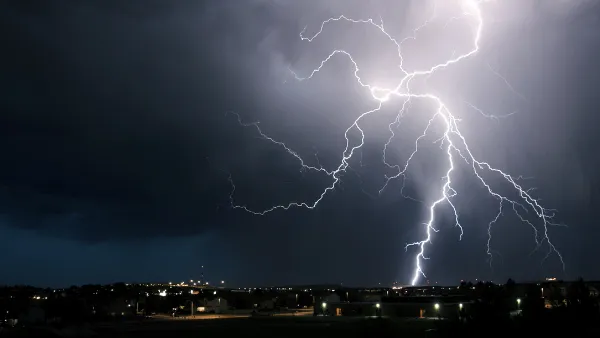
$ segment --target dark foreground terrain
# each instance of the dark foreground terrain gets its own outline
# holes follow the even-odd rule
[[[509,336],[523,333],[546,337],[564,337],[577,331],[577,337],[600,337],[600,330],[580,330],[572,325],[561,325],[555,328],[525,325],[526,326],[495,322],[489,322],[484,325],[466,325],[444,320],[424,319],[351,318],[346,317],[279,317],[195,320],[151,320],[140,322],[125,322],[65,329],[59,331],[40,327],[22,328],[0,333],[0,338],[7,337],[90,337],[153,338],[163,337],[167,338],[208,337],[228,336],[226,337],[297,338],[342,337],[346,338],[371,337],[383,338],[390,337],[424,337],[428,338],[441,337],[479,337],[487,335]]]
[[[26,328],[0,334],[0,337],[54,337],[67,336],[76,337],[91,336],[100,338],[111,337],[134,338],[138,337],[151,338],[157,337],[174,338],[182,338],[203,336],[214,337],[222,336],[233,337],[288,338],[351,337],[395,337],[399,334],[405,337],[423,337],[428,336],[427,331],[436,327],[434,320],[407,319],[394,321],[385,319],[366,319],[335,317],[314,317],[276,317],[204,320],[152,320],[144,322],[138,322],[104,325],[95,327],[90,326],[76,330],[62,331],[60,336],[58,332],[40,328]]]

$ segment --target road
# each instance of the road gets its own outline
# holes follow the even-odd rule
[[[200,314],[193,316],[181,316],[175,317],[167,315],[154,315],[150,317],[154,319],[169,320],[206,320],[225,319],[248,318],[253,316],[249,313],[247,314]],[[273,312],[272,317],[285,317],[306,316],[312,316],[313,312],[311,311],[300,311],[296,312],[274,313]],[[264,317],[271,317],[271,316],[264,315]],[[260,315],[255,317],[261,317]]]

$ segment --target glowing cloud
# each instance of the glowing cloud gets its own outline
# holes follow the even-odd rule
[[[437,207],[443,204],[449,205],[454,212],[454,224],[460,231],[460,240],[464,232],[453,200],[458,194],[452,185],[452,178],[457,160],[466,162],[474,177],[498,203],[498,210],[495,216],[488,224],[487,254],[492,258],[491,243],[492,236],[491,231],[494,224],[502,215],[506,208],[510,208],[521,221],[533,229],[536,249],[545,243],[549,249],[547,257],[552,253],[556,254],[564,266],[563,258],[550,239],[547,228],[553,224],[554,212],[545,208],[518,183],[519,177],[515,177],[476,158],[471,151],[468,143],[459,128],[459,121],[440,97],[428,92],[411,92],[411,81],[417,78],[430,76],[436,72],[461,62],[466,62],[478,53],[484,29],[484,22],[481,10],[483,1],[465,0],[460,2],[462,14],[460,18],[451,18],[473,22],[474,32],[469,38],[472,46],[467,52],[457,55],[429,68],[409,71],[404,68],[402,49],[403,42],[416,36],[416,31],[426,26],[429,22],[417,28],[413,37],[399,41],[386,31],[382,21],[376,22],[372,19],[352,19],[344,15],[327,19],[323,21],[317,33],[307,37],[304,30],[299,34],[302,40],[312,42],[330,25],[340,21],[361,25],[370,25],[378,29],[397,49],[400,69],[403,76],[395,87],[387,88],[378,87],[364,81],[360,76],[359,66],[350,53],[344,50],[334,50],[311,72],[303,77],[292,71],[297,81],[306,81],[316,76],[333,58],[344,57],[350,60],[354,68],[354,76],[359,84],[369,90],[376,105],[372,110],[361,113],[345,131],[346,145],[339,164],[332,170],[306,164],[300,155],[288,147],[285,143],[275,140],[263,133],[258,123],[243,123],[241,117],[236,114],[239,123],[244,126],[254,127],[263,138],[277,145],[292,156],[296,158],[303,169],[318,172],[331,177],[331,184],[323,189],[320,195],[314,200],[293,202],[286,204],[276,205],[264,210],[257,211],[235,203],[233,197],[235,186],[230,176],[232,191],[230,197],[233,209],[241,209],[256,215],[264,215],[279,209],[286,210],[296,207],[312,209],[318,206],[327,194],[339,184],[341,174],[349,168],[349,161],[364,144],[364,133],[360,126],[361,121],[366,117],[379,111],[387,101],[394,97],[404,100],[401,110],[389,125],[390,136],[383,146],[383,161],[388,167],[396,170],[396,175],[387,176],[380,193],[395,179],[404,179],[413,158],[419,150],[420,141],[430,132],[430,126],[435,123],[443,125],[443,132],[438,141],[445,153],[447,166],[436,199],[428,206],[428,218],[423,225],[424,234],[422,239],[405,245],[406,250],[412,247],[416,248],[414,273],[410,281],[413,285],[417,284],[421,276],[426,277],[421,262],[426,259],[426,245],[430,243],[434,233],[438,231],[435,227]],[[431,102],[435,107],[424,131],[414,142],[414,149],[403,165],[389,164],[385,153],[394,137],[393,126],[398,123],[412,100],[422,100]],[[483,176],[492,174],[505,181],[516,193],[517,198],[510,198],[494,190]],[[356,131],[362,136],[358,145],[351,146],[348,135],[352,131]],[[525,218],[525,214],[536,216],[531,219]],[[483,114],[481,110],[471,105],[475,109]]]

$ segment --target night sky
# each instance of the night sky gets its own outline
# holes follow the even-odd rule
[[[415,250],[404,251],[405,244],[422,238],[428,205],[402,197],[398,180],[378,196],[387,172],[380,155],[401,101],[390,101],[380,114],[365,121],[366,142],[337,188],[313,210],[295,209],[257,216],[231,208],[229,175],[237,187],[233,202],[258,210],[297,200],[313,201],[331,181],[327,176],[301,171],[298,162],[285,151],[259,137],[255,128],[240,126],[234,112],[246,123],[258,121],[264,133],[285,143],[313,165],[337,166],[345,144],[344,131],[359,114],[376,106],[368,93],[354,82],[352,64],[344,57],[334,60],[310,81],[296,82],[288,69],[307,75],[334,49],[345,48],[360,60],[365,79],[390,84],[398,80],[396,47],[371,26],[335,23],[312,44],[298,37],[303,28],[312,36],[329,16],[383,19],[386,29],[401,40],[432,15],[432,1],[303,1],[297,0],[179,1],[32,1],[14,0],[0,3],[0,155],[0,253],[3,263],[0,284],[26,283],[41,286],[67,286],[71,284],[199,279],[203,265],[206,279],[235,286],[341,282],[347,285],[410,283]],[[481,6],[485,22],[479,55],[427,79],[427,88],[444,98],[462,120],[461,128],[476,156],[509,173],[529,179],[520,182],[547,206],[558,210],[556,221],[568,225],[550,227],[550,236],[566,262],[565,272],[555,254],[544,260],[546,245],[536,252],[532,229],[508,212],[493,228],[494,261],[491,268],[486,254],[487,224],[495,216],[497,205],[466,170],[456,174],[457,205],[465,232],[461,241],[451,218],[441,215],[425,267],[430,283],[454,284],[463,279],[504,281],[509,277],[522,282],[546,277],[599,279],[600,233],[595,215],[600,206],[598,93],[600,80],[600,7],[592,1],[501,0]],[[466,22],[447,23],[443,18],[404,45],[405,68],[424,68],[469,48],[473,33]],[[439,149],[433,144],[422,151],[409,175],[404,193],[422,201],[433,201],[442,168]],[[404,162],[431,113],[431,105],[414,104],[390,149],[392,161]],[[493,115],[513,115],[491,121],[469,107],[465,100]]]

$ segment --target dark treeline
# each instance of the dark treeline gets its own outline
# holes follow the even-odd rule
[[[534,335],[538,337],[557,337],[562,336],[577,337],[600,336],[600,320],[599,301],[598,297],[582,279],[566,285],[559,283],[544,283],[543,288],[538,284],[527,284],[523,292],[517,292],[517,284],[510,278],[505,284],[501,285],[480,282],[475,284],[467,282],[461,284],[460,288],[465,288],[472,291],[474,301],[468,313],[464,313],[462,319],[455,318],[441,323],[437,333],[444,336],[459,337],[471,337],[489,335]]]

